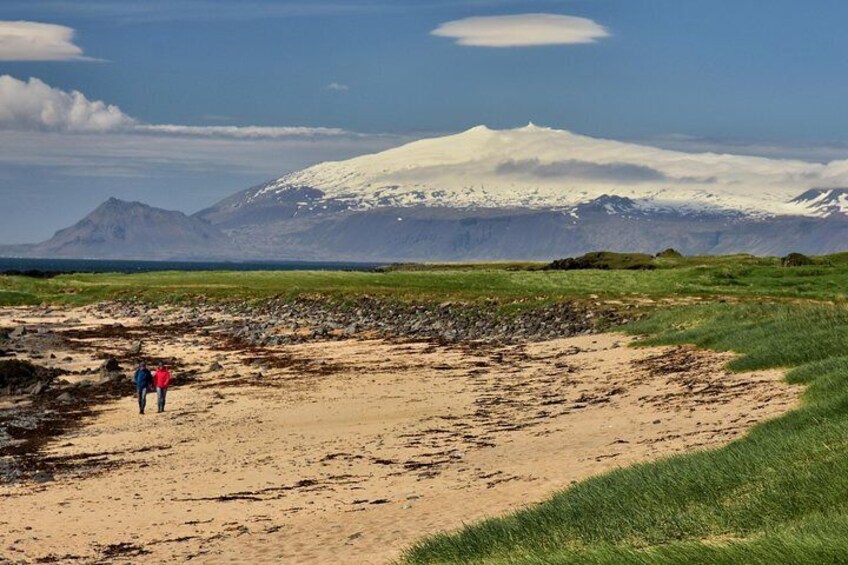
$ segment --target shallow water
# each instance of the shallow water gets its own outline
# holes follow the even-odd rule
[[[371,270],[381,265],[377,263],[329,262],[202,262],[186,261],[137,261],[115,260],[69,259],[0,258],[0,273],[11,271],[74,272],[115,272],[128,273],[172,270],[185,271],[225,270],[232,271],[279,271],[302,270],[324,270],[331,271],[354,270],[358,271]]]

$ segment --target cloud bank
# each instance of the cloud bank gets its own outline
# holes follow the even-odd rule
[[[60,25],[26,21],[0,21],[0,61],[91,61],[96,60],[83,55],[83,50],[73,43],[75,33],[72,28]]]
[[[500,16],[472,17],[443,23],[431,32],[432,35],[456,39],[457,45],[481,47],[520,47],[593,43],[610,35],[606,28],[590,19],[564,15],[537,13]]]
[[[202,137],[222,137],[252,139],[271,139],[301,137],[307,138],[341,136],[356,137],[360,134],[337,128],[289,126],[275,127],[253,126],[195,126],[172,124],[145,124],[121,111],[119,107],[97,100],[90,100],[79,91],[66,91],[52,87],[36,78],[23,81],[4,74],[0,79],[0,130],[65,132],[70,133],[131,133]]]

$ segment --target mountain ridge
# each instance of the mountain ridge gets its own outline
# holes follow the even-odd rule
[[[232,254],[236,252],[229,237],[210,224],[192,216],[188,216],[181,212],[152,207],[140,202],[130,202],[111,197],[74,225],[59,230],[49,239],[41,243],[5,247],[17,256],[62,258],[125,259],[181,259],[192,258],[203,259]]]

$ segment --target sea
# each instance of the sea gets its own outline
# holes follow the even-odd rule
[[[337,262],[305,262],[291,261],[269,262],[228,262],[160,261],[62,259],[0,258],[0,274],[19,273],[28,273],[32,274],[43,273],[55,274],[60,273],[94,273],[99,272],[122,273],[133,273],[159,271],[289,271],[298,270],[347,271],[371,271],[385,264],[379,263]]]

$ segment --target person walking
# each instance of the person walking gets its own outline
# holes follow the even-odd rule
[[[158,399],[158,413],[164,412],[167,392],[171,379],[171,375],[167,367],[161,361],[153,377],[153,381],[156,388]]]
[[[144,414],[146,403],[146,396],[148,392],[153,384],[153,377],[150,370],[146,366],[145,362],[141,362],[137,368],[134,376],[134,380],[136,387],[139,410],[139,414]]]

